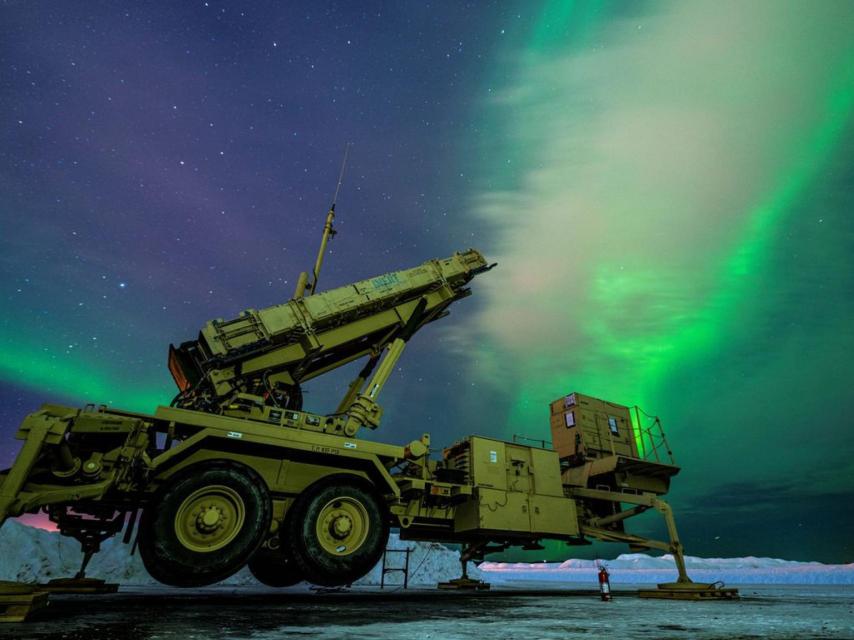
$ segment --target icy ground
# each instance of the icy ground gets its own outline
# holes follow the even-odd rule
[[[322,640],[366,640],[370,639],[533,640],[616,637],[657,639],[818,638],[854,638],[854,567],[754,558],[732,559],[690,559],[689,570],[695,579],[739,584],[743,600],[736,602],[686,602],[637,599],[630,588],[676,577],[671,558],[628,554],[607,562],[615,585],[615,601],[603,604],[591,590],[596,588],[596,561],[571,560],[559,565],[484,563],[480,575],[494,586],[491,591],[476,593],[442,592],[427,588],[458,574],[458,553],[440,545],[405,542],[393,537],[390,548],[412,547],[410,590],[394,587],[380,592],[378,567],[349,592],[318,594],[303,585],[283,590],[260,588],[246,571],[222,584],[200,590],[175,590],[153,585],[137,557],[128,557],[128,547],[113,539],[91,563],[89,575],[123,583],[119,594],[107,596],[52,596],[50,605],[32,621],[21,625],[0,625],[0,640],[98,640],[104,638],[152,640],[315,638]],[[80,561],[79,545],[56,534],[8,521],[0,531],[0,579],[32,581],[74,574]]]
[[[854,638],[854,586],[776,586],[742,587],[743,600],[731,602],[695,602],[643,600],[616,592],[614,601],[604,604],[594,595],[578,596],[549,592],[537,594],[504,591],[473,594],[410,590],[391,593],[357,589],[347,594],[318,595],[297,591],[216,588],[193,592],[178,592],[147,588],[147,594],[131,593],[95,598],[82,596],[57,598],[33,621],[17,625],[0,625],[0,640],[98,640],[103,638],[135,640],[205,640],[307,638],[322,640],[562,640],[612,638],[727,640],[739,639]]]

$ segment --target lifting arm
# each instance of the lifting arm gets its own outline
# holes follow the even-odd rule
[[[425,298],[421,298],[399,335],[391,342],[385,355],[367,387],[367,392],[358,394],[346,412],[347,417],[344,428],[345,435],[354,436],[361,425],[374,429],[378,427],[382,411],[377,403],[376,399],[393,371],[407,343],[422,322],[427,302]],[[355,385],[361,388],[362,373],[351,385],[346,398],[353,394]]]

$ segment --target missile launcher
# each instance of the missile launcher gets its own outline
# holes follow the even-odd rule
[[[168,366],[179,390],[172,403],[147,414],[90,405],[82,409],[49,404],[25,418],[16,436],[24,442],[12,468],[0,472],[0,526],[6,518],[44,510],[62,534],[76,538],[83,548],[83,563],[73,582],[84,581],[86,565],[103,540],[124,531],[124,542],[134,542],[149,573],[163,584],[194,588],[221,581],[246,566],[261,583],[279,588],[305,581],[324,586],[348,585],[366,574],[383,555],[391,526],[399,528],[402,539],[462,543],[462,579],[448,583],[457,588],[472,586],[465,573],[466,561],[514,546],[541,550],[540,541],[553,538],[575,546],[593,539],[625,543],[636,549],[656,548],[673,554],[680,580],[653,594],[657,597],[736,598],[735,591],[690,582],[671,510],[662,498],[677,470],[657,420],[651,425],[633,424],[628,408],[574,393],[551,403],[553,445],[532,446],[477,436],[463,438],[433,458],[429,433],[402,446],[356,439],[360,427],[378,428],[383,414],[377,399],[409,340],[424,326],[448,314],[449,306],[468,295],[471,279],[495,266],[474,249],[319,293],[318,277],[336,213],[332,203],[313,271],[300,274],[292,299],[282,304],[206,323],[196,339],[169,348]],[[360,358],[365,363],[331,414],[303,410],[301,384]],[[665,519],[669,541],[659,541],[626,532],[625,521],[650,509]],[[21,594],[0,588],[0,611]]]
[[[426,324],[444,316],[452,303],[469,295],[468,283],[478,274],[490,269],[480,252],[470,249],[447,258],[428,261],[417,267],[392,272],[306,297],[295,297],[286,303],[259,310],[250,309],[231,320],[213,320],[207,323],[196,340],[182,343],[179,347],[169,346],[169,368],[180,392],[174,404],[179,407],[215,413],[251,410],[252,405],[269,405],[298,410],[302,407],[301,383],[362,357],[377,355],[402,332],[417,310],[409,336]]]

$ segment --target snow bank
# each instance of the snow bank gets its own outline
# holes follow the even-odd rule
[[[624,554],[612,560],[587,560],[571,559],[561,563],[482,563],[479,568],[469,567],[469,575],[497,585],[524,582],[573,583],[595,584],[599,562],[608,567],[612,583],[651,584],[676,580],[676,571],[671,554],[655,557],[642,554]],[[51,578],[72,576],[78,569],[81,558],[79,543],[55,533],[8,520],[0,531],[0,580],[43,581]],[[700,558],[688,556],[686,562],[689,574],[695,582],[713,582],[721,580],[728,584],[854,584],[854,564],[838,565],[754,557],[738,558]],[[409,583],[413,586],[431,586],[459,575],[459,553],[437,543],[407,542],[392,534],[387,547],[394,549],[412,548]],[[87,571],[88,575],[127,585],[156,585],[144,569],[138,555],[129,556],[129,546],[114,538],[104,542],[102,551],[93,558]],[[224,581],[224,585],[258,585],[247,569]],[[382,570],[379,565],[356,583],[367,586],[379,584]],[[388,566],[403,566],[404,554],[390,554]],[[402,573],[389,573],[385,583],[393,585],[402,583]]]
[[[484,563],[479,566],[486,580],[494,583],[520,581],[575,582],[595,584],[599,564],[604,564],[609,570],[611,583],[633,583],[637,584],[670,582],[678,578],[672,554],[656,557],[637,553],[623,554],[612,560],[583,560],[573,559],[560,563]],[[854,564],[838,565],[828,565],[816,562],[803,562],[757,557],[733,558],[703,558],[686,556],[686,564],[689,575],[695,582],[708,582],[723,581],[728,584],[854,584]]]
[[[43,581],[56,577],[71,577],[78,569],[82,558],[79,543],[58,533],[28,526],[9,519],[0,530],[0,579],[26,582]],[[459,554],[437,543],[404,542],[395,534],[391,534],[387,548],[396,549],[411,548],[409,584],[415,586],[427,586],[459,576],[460,571]],[[87,575],[126,585],[158,585],[145,570],[138,555],[129,556],[130,547],[115,537],[103,543],[101,552],[94,556],[87,570]],[[245,568],[221,584],[227,585],[259,585]],[[361,585],[379,585],[382,567],[378,565],[357,583]],[[404,554],[390,554],[388,566],[403,566]],[[395,572],[387,575],[386,584],[402,584],[402,574]],[[473,578],[479,575],[478,570],[470,566],[469,573]]]

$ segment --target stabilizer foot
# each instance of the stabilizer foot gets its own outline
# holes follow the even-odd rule
[[[684,600],[735,600],[739,599],[738,589],[725,587],[721,582],[712,583],[674,582],[659,584],[657,589],[642,590],[638,592],[639,597],[646,598]]]
[[[36,611],[47,605],[49,594],[35,585],[25,584],[5,581],[0,583],[0,623],[7,622],[24,622]]]
[[[438,583],[437,588],[444,590],[466,590],[473,591],[490,589],[490,585],[484,581],[471,579],[469,578],[467,570],[469,561],[476,557],[482,559],[484,550],[487,546],[487,542],[482,542],[474,544],[465,545],[461,551],[460,555],[461,577],[446,582]],[[496,551],[504,551],[505,547],[495,548]]]
[[[465,577],[460,577],[462,578],[453,579],[447,582],[442,582],[437,585],[439,589],[446,590],[486,590],[490,589],[490,584],[480,580],[475,580]]]
[[[61,578],[53,579],[46,583],[39,585],[39,589],[43,590],[49,593],[64,594],[108,594],[117,592],[119,585],[116,583],[108,583],[102,579],[88,578],[76,578]]]

